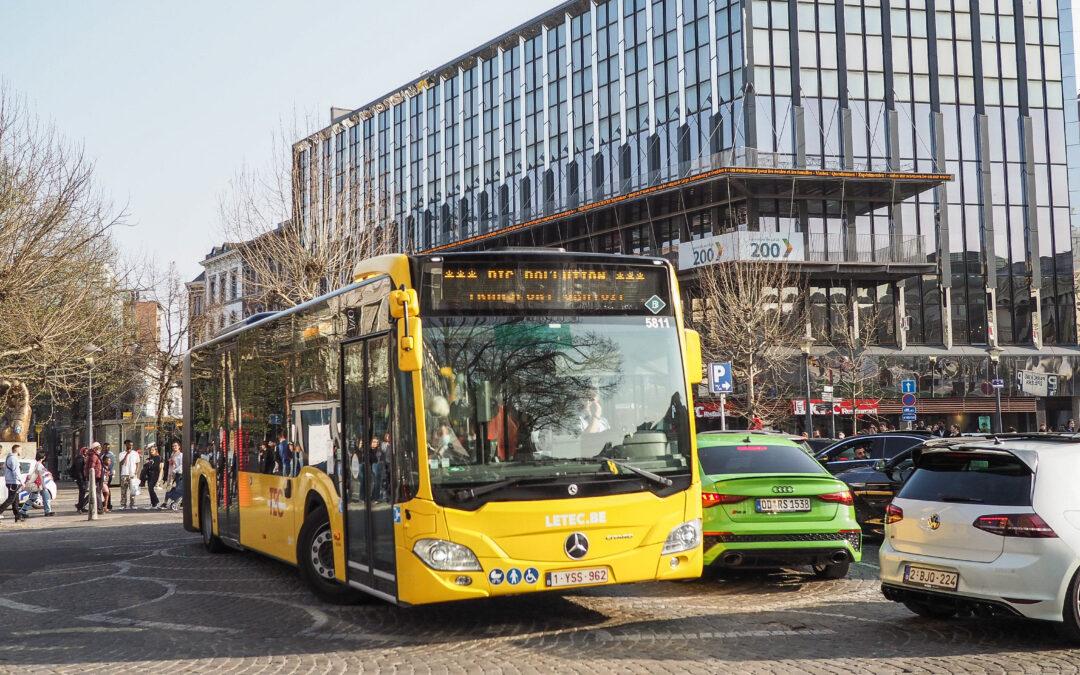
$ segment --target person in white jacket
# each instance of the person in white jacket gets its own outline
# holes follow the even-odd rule
[[[134,448],[132,440],[126,440],[119,458],[119,467],[121,494],[120,510],[135,508],[135,488],[138,484],[139,466],[141,462],[141,456],[138,449]]]
[[[4,461],[3,468],[3,481],[6,486],[8,493],[6,498],[0,506],[0,513],[10,506],[16,522],[24,518],[18,507],[19,491],[25,479],[21,472],[18,453],[21,446],[17,445],[13,445]]]
[[[45,516],[53,516],[52,502],[56,497],[57,488],[52,475],[44,465],[46,454],[45,450],[39,450],[29,472],[26,477],[24,487],[31,492],[36,491],[37,498],[41,499]],[[32,498],[27,500],[20,511],[23,518],[27,517],[34,499]]]

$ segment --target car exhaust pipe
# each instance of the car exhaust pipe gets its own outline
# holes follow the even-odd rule
[[[831,556],[832,563],[837,564],[848,562],[849,558],[848,553],[844,551],[838,551]]]
[[[743,561],[743,557],[742,554],[735,552],[730,552],[723,555],[722,561],[726,566],[735,567],[741,565]]]

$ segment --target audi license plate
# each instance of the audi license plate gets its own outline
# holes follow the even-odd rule
[[[609,579],[609,570],[605,567],[590,568],[549,572],[545,573],[545,585],[549,588],[597,584],[607,583]]]
[[[959,577],[958,573],[912,565],[906,565],[904,572],[904,583],[929,588],[949,590],[955,591],[958,587]]]
[[[765,498],[756,500],[756,511],[760,513],[803,512],[809,512],[811,509],[811,503],[809,498]]]

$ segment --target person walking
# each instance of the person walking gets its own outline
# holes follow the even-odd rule
[[[146,488],[149,495],[151,508],[156,508],[159,504],[159,500],[156,489],[161,474],[162,464],[162,460],[155,444],[150,444],[147,449],[148,456],[143,465],[140,475],[140,479]]]
[[[125,440],[124,448],[120,455],[119,462],[121,497],[120,510],[135,508],[135,497],[134,493],[138,478],[138,470],[140,462],[140,455],[138,449],[134,448],[132,440]]]
[[[98,512],[102,512],[102,506],[104,503],[104,496],[102,492],[102,485],[105,474],[100,454],[101,447],[99,443],[94,442],[89,449],[87,453],[84,465],[84,477],[87,482],[93,481],[96,489],[96,502],[93,506],[97,508]]]
[[[182,456],[181,445],[179,441],[172,441],[172,452],[169,458],[168,470],[172,479],[173,484],[170,490],[166,493],[164,502],[160,508],[174,510],[178,510],[178,506],[183,496],[183,460]]]
[[[10,506],[13,513],[15,522],[25,519],[18,507],[19,493],[25,481],[20,469],[19,456],[20,445],[14,444],[3,462],[3,478],[8,492],[6,500],[0,506],[0,514]]]
[[[85,447],[81,447],[75,453],[69,469],[70,476],[76,483],[78,490],[78,498],[76,506],[77,513],[85,513],[87,509],[88,492],[87,487],[87,482],[85,476],[85,467],[86,455],[89,450]]]
[[[102,513],[108,512],[112,510],[111,494],[110,486],[115,475],[114,470],[114,465],[115,457],[111,450],[110,444],[106,442],[101,446],[100,453],[100,457],[104,474],[102,481]]]
[[[44,450],[40,450],[36,453],[35,460],[25,480],[25,486],[28,490],[32,487],[36,488],[36,494],[41,501],[44,511],[44,516],[51,516],[55,515],[51,505],[56,496],[56,485],[51,472],[43,465],[48,453]],[[22,517],[27,519],[32,500],[28,499],[21,510]]]

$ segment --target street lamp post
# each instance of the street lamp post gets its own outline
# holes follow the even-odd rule
[[[89,385],[87,411],[87,448],[91,448],[94,442],[93,433],[93,376],[94,354],[101,349],[95,345],[90,344],[83,349],[86,353],[85,360],[88,366]],[[98,520],[97,505],[97,495],[96,482],[92,471],[88,483],[88,521]]]
[[[810,353],[814,342],[812,337],[806,336],[801,343],[801,349],[804,357],[805,389],[806,396],[805,415],[805,429],[808,437],[812,437],[813,433],[813,425],[811,395],[812,397],[810,375]]]
[[[1003,350],[995,344],[990,346],[987,350],[990,360],[993,365],[993,380],[999,380],[999,363]],[[1001,387],[993,386],[995,397],[995,411],[996,433],[1000,434],[1003,433],[1001,401]]]

